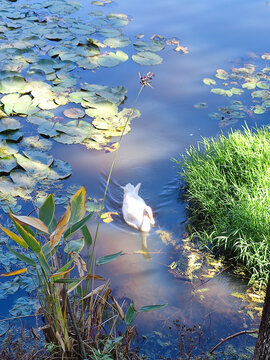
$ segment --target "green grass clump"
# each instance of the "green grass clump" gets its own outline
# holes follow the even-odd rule
[[[196,147],[190,147],[180,161],[176,161],[182,168],[181,175],[186,183],[186,194],[195,229],[205,243],[210,244],[216,250],[222,250],[228,259],[234,258],[236,262],[244,264],[249,272],[251,282],[257,282],[265,286],[270,267],[269,263],[270,219],[270,137],[269,126],[253,132],[245,126],[243,133],[239,131],[231,132],[227,137],[222,134],[216,139],[205,139]]]

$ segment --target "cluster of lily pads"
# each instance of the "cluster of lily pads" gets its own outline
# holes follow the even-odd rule
[[[242,67],[233,67],[230,73],[222,69],[218,69],[216,72],[215,78],[204,78],[203,83],[208,86],[211,86],[211,93],[224,96],[229,98],[250,95],[248,102],[244,103],[238,99],[230,102],[228,106],[219,107],[217,112],[210,113],[209,116],[220,121],[219,122],[220,126],[231,125],[240,119],[243,119],[254,114],[263,114],[269,111],[270,105],[270,68],[267,64],[267,60],[270,60],[269,54],[263,54],[261,57],[265,62],[258,71],[259,65],[250,64],[246,64]],[[204,108],[208,107],[206,103],[194,105],[198,108]]]

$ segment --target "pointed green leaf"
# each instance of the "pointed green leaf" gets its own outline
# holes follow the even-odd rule
[[[127,325],[131,325],[132,321],[133,322],[137,312],[134,306],[134,304],[133,300],[132,300],[130,305],[125,316],[125,321]]]
[[[35,253],[39,253],[41,251],[41,247],[39,242],[36,240],[34,236],[27,231],[26,231],[24,227],[20,225],[16,219],[14,218],[12,214],[9,214],[9,215],[14,223],[17,230],[21,236],[27,244],[31,250],[35,252]]]
[[[88,248],[89,247],[92,245],[92,237],[90,232],[87,226],[88,225],[84,225],[81,229],[82,234],[85,240],[85,242]]]
[[[102,257],[98,258],[96,261],[96,265],[102,265],[110,262],[114,260],[122,255],[122,251],[119,252],[114,254],[112,254]]]
[[[28,246],[24,240],[16,234],[11,231],[10,230],[5,228],[0,225],[0,228],[13,240],[19,245],[26,249],[28,248]]]
[[[65,252],[68,253],[74,252],[78,254],[83,249],[84,245],[84,240],[82,237],[81,239],[70,241],[67,243],[64,249]]]
[[[52,194],[49,194],[48,196],[42,205],[39,210],[39,219],[40,219],[49,227],[54,217],[55,210],[55,206],[54,199]]]
[[[143,312],[153,311],[161,309],[167,306],[167,304],[160,304],[158,305],[150,305],[141,307],[138,311]]]
[[[65,232],[64,237],[65,238],[69,237],[70,236],[78,230],[82,228],[88,221],[92,216],[94,212],[93,212],[84,217],[84,218],[73,225]]]
[[[81,220],[84,216],[85,212],[85,207],[86,191],[85,187],[82,187],[75,193],[71,199],[71,210],[70,223],[73,224],[74,224]]]

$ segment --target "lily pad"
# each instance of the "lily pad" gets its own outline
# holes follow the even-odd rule
[[[20,122],[17,120],[13,118],[4,118],[0,119],[0,133],[3,132],[14,130],[17,130],[21,128]]]
[[[112,67],[116,66],[122,62],[124,62],[128,60],[128,55],[125,53],[121,51],[117,51],[116,53],[110,52],[111,53],[106,53],[102,55],[99,56],[97,61],[100,66],[107,67]]]
[[[27,172],[21,169],[16,169],[11,171],[10,176],[15,185],[29,189],[33,189],[35,186],[37,182],[34,178],[28,175]]]
[[[163,41],[155,40],[148,41],[138,40],[133,44],[137,51],[146,51],[157,52],[162,50],[165,46]]]
[[[70,164],[62,160],[58,159],[56,159],[51,166],[49,174],[48,179],[53,180],[57,180],[64,179],[68,177],[72,174],[72,168]]]
[[[13,156],[8,156],[6,157],[1,157],[0,160],[0,172],[1,174],[6,173],[6,174],[10,173],[10,171],[16,167],[17,167],[17,163]]]
[[[18,164],[26,171],[32,176],[40,180],[47,178],[50,172],[50,170],[48,166],[38,161],[31,160],[25,156],[24,156],[20,154],[16,154],[14,155],[16,159]]]
[[[41,151],[34,149],[36,150],[27,150],[23,151],[23,153],[27,158],[31,160],[38,161],[47,166],[49,166],[52,164],[53,160],[53,156],[45,152]]]
[[[85,112],[88,116],[93,117],[98,117],[103,118],[112,117],[117,114],[118,109],[116,105],[108,101],[102,101],[104,102],[96,103],[89,103],[89,108],[86,109]]]
[[[134,61],[142,65],[154,65],[161,64],[162,62],[162,57],[156,54],[149,51],[143,51],[141,52],[136,53],[138,54],[132,55],[133,62]]]
[[[0,80],[0,93],[7,94],[15,93],[20,91],[20,90],[24,88],[26,81],[22,77],[15,75],[17,76],[5,77],[4,79]]]
[[[83,109],[79,108],[69,108],[71,109],[67,109],[64,111],[64,115],[69,118],[77,119],[82,118],[85,116],[85,111]]]

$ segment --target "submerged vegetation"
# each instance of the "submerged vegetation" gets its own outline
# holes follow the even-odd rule
[[[229,133],[227,137],[223,134],[214,139],[204,139],[195,147],[191,147],[183,157],[182,161],[176,160],[183,170],[181,174],[186,183],[186,195],[188,200],[194,228],[205,245],[220,253],[222,249],[228,259],[244,264],[249,273],[250,281],[265,285],[269,271],[270,203],[270,133],[268,127],[253,131],[245,127],[243,132],[237,131]]]

